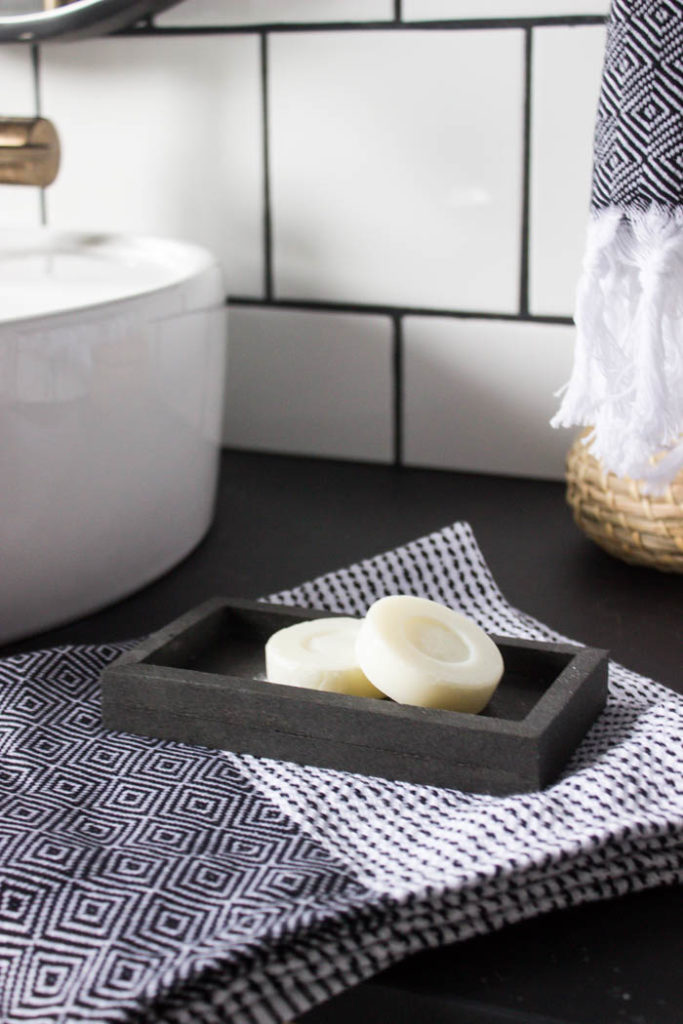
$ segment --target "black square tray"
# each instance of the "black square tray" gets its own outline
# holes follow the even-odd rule
[[[264,644],[272,632],[306,619],[331,616],[329,611],[215,598],[184,615],[117,659],[101,676],[103,724],[108,728],[193,744],[417,783],[500,795],[539,789],[554,780],[607,701],[607,652],[570,645],[493,637],[503,656],[506,671],[486,711],[476,715],[272,684],[265,680]]]

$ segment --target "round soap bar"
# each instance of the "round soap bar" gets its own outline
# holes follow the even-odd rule
[[[304,621],[276,632],[269,638],[265,646],[266,676],[270,682],[346,694],[382,698],[382,694],[369,682],[358,664],[355,648],[360,626],[359,620],[347,617],[335,617]]]
[[[486,706],[501,679],[504,668],[502,656],[496,645],[480,627],[463,615],[433,601],[410,596],[398,595],[380,599],[371,606],[359,631],[356,649],[359,663],[369,680],[382,692],[399,703],[476,713]]]

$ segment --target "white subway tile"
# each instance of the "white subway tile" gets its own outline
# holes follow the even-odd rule
[[[270,96],[275,279],[277,295],[410,306],[514,311],[518,298],[522,126],[523,32],[512,31],[416,32],[282,34],[271,39]]]
[[[1,115],[11,117],[34,117],[36,113],[36,101],[30,47],[6,45],[2,49],[2,59],[0,63],[0,94],[3,98]],[[0,185],[0,230],[4,227],[30,226],[34,227],[40,223],[40,190],[31,186]]]
[[[530,308],[534,313],[569,315],[573,314],[575,292],[584,248],[590,198],[593,151],[593,138],[605,45],[605,29],[602,25],[571,28],[545,28],[534,30],[530,213]]]
[[[213,250],[223,264],[228,292],[260,296],[263,289],[261,113],[258,40],[249,36],[182,37],[107,38],[45,47],[43,62],[43,104],[51,109],[64,142],[63,170],[48,196],[48,222],[57,227],[160,235],[192,241]]]
[[[233,307],[229,313],[229,348],[225,416],[224,443],[231,446],[298,454],[377,461],[391,461],[393,440],[392,337],[391,321],[386,317],[276,309]]]
[[[404,451],[407,464],[458,470],[498,473],[507,475],[562,479],[565,455],[572,439],[572,432],[552,429],[548,422],[559,404],[553,393],[569,378],[573,349],[574,329],[569,326],[487,320],[407,317],[404,323]]]
[[[606,15],[609,8],[609,0],[403,0],[403,17],[405,21],[471,18],[494,18],[543,17],[574,15]]]
[[[31,117],[36,116],[36,98],[34,86],[31,52],[29,46],[17,45],[5,45],[2,49],[2,61],[0,61],[0,87],[3,96],[2,109],[2,116]]]
[[[157,16],[155,20],[159,26],[218,26],[251,24],[337,22],[381,20],[393,18],[393,0],[230,0],[230,4],[223,0],[184,0],[184,2]]]

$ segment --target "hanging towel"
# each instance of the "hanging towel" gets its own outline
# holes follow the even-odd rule
[[[593,428],[586,442],[609,472],[645,481],[645,490],[661,491],[683,467],[683,0],[613,0],[608,21],[606,50],[595,131],[592,197],[583,268],[578,284],[575,317],[577,332],[573,371],[552,424],[558,426],[584,425]]]
[[[478,795],[301,766],[104,730],[100,721],[99,674],[122,650],[121,644],[59,648],[14,656],[0,662],[0,1019],[5,1024],[34,1021],[44,1024],[268,1024],[287,1020],[412,953],[484,933],[541,913],[683,880],[683,699],[674,692],[611,663],[608,704],[557,782],[543,791],[505,797]],[[438,600],[464,612],[490,632],[544,641],[561,638],[503,600],[467,524],[461,523],[270,598],[360,616],[375,599],[398,590]]]

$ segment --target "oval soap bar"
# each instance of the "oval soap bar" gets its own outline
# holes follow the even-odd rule
[[[266,676],[269,682],[347,694],[380,698],[384,695],[371,684],[359,666],[356,654],[356,642],[361,625],[359,620],[342,616],[304,621],[278,631],[269,638],[265,646]]]
[[[356,648],[359,664],[372,684],[396,702],[421,706],[476,713],[486,706],[501,679],[504,668],[502,656],[497,646],[477,624],[463,615],[428,599],[402,595],[381,598],[371,606],[359,630]]]

